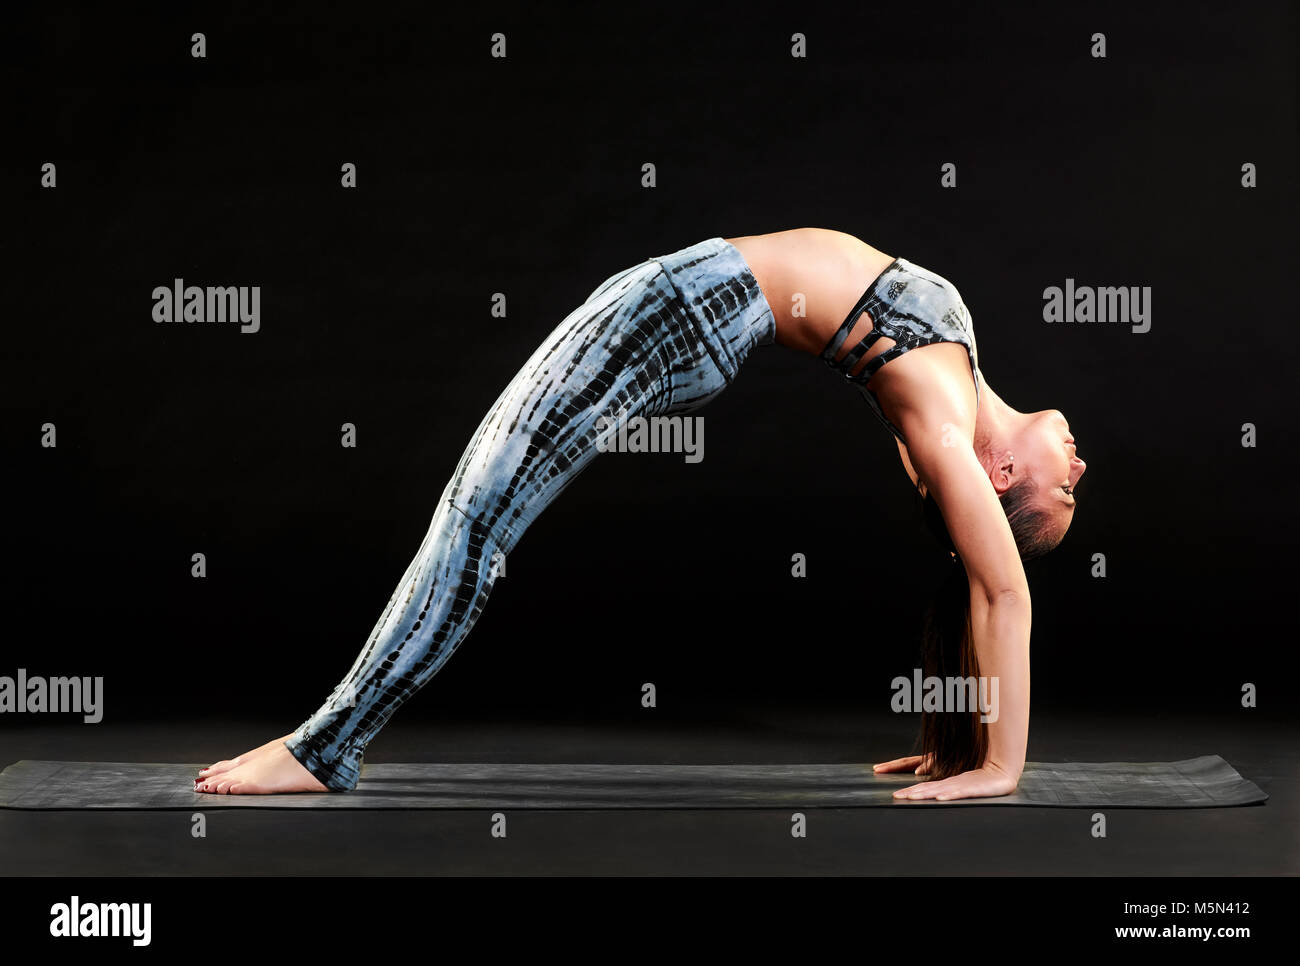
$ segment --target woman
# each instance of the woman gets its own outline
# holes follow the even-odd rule
[[[485,416],[440,501],[425,539],[350,672],[316,713],[291,734],[199,772],[196,791],[238,794],[352,789],[358,780],[363,750],[396,709],[433,676],[472,627],[492,588],[496,561],[514,547],[531,522],[585,468],[627,419],[696,411],[730,385],[753,347],[774,343],[818,355],[855,385],[896,437],[904,467],[924,498],[927,519],[953,555],[952,575],[927,623],[926,673],[996,678],[999,706],[982,723],[977,713],[932,711],[923,718],[921,754],[874,766],[877,773],[910,770],[928,780],[896,792],[898,798],[944,800],[1007,794],[1015,788],[1024,764],[1028,730],[1030,599],[1022,562],[1057,545],[1073,518],[1073,488],[1084,471],[1064,416],[1056,411],[1022,414],[1003,402],[982,379],[969,311],[950,282],[904,259],[891,257],[842,232],[801,228],[772,234],[706,241],[626,269],[607,279],[549,335]]]

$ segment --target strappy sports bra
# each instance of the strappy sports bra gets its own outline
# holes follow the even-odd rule
[[[895,258],[866,290],[820,355],[822,359],[857,387],[878,417],[900,441],[906,442],[901,431],[886,417],[878,400],[867,384],[880,368],[914,348],[941,342],[961,343],[967,350],[975,383],[978,404],[982,376],[980,372],[972,319],[955,286],[947,280],[902,258]],[[869,314],[873,329],[838,362],[836,357],[863,311]],[[851,373],[877,340],[883,337],[894,340],[895,345],[873,357],[856,376]]]

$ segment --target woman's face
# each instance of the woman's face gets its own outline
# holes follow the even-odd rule
[[[1018,468],[1033,478],[1037,484],[1039,504],[1059,522],[1062,535],[1071,523],[1076,503],[1075,498],[1071,492],[1086,469],[1086,463],[1077,456],[1075,442],[1066,419],[1060,411],[1048,410],[1032,414],[1032,419],[1016,444],[1016,461],[1022,465]]]

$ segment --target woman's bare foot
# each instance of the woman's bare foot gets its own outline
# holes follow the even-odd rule
[[[194,791],[221,794],[265,794],[299,792],[321,792],[329,790],[302,766],[283,743],[292,733],[267,743],[234,759],[221,761],[200,771],[200,777],[195,780]]]
[[[199,781],[210,778],[228,771],[237,766],[251,761],[255,758],[263,756],[293,735],[289,734],[273,740],[253,750],[238,756],[234,759],[220,761],[199,771]]]

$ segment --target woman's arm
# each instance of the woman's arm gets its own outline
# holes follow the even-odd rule
[[[895,439],[899,451],[900,459],[903,465],[905,471],[915,487],[918,483],[918,476],[912,465],[907,448],[900,440]]]
[[[983,768],[942,781],[926,783],[901,790],[897,797],[941,800],[1007,794],[1015,788],[1024,765],[1027,746],[1030,698],[1029,650],[1031,618],[1029,590],[1014,538],[994,488],[969,442],[970,428],[964,432],[950,419],[914,410],[899,414],[911,465],[938,505],[969,578],[971,628],[981,676],[997,683],[995,707],[988,717],[988,753]],[[941,415],[944,407],[934,407]]]

